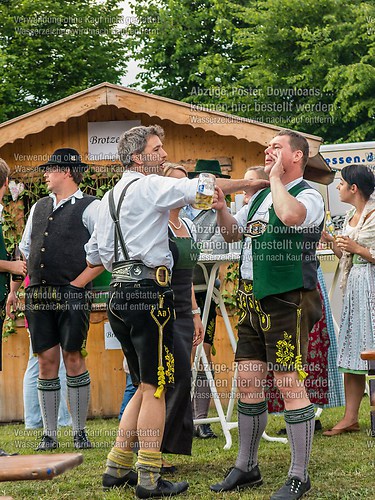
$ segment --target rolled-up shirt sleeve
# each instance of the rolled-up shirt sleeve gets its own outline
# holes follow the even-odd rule
[[[87,261],[92,265],[103,265],[108,271],[112,271],[112,263],[114,259],[114,227],[111,222],[111,218],[108,207],[108,193],[106,193],[97,208],[97,221],[93,232],[90,239],[85,245],[86,257]]]
[[[95,226],[97,221],[98,215],[98,211],[100,204],[100,200],[96,200],[92,201],[88,206],[83,213],[82,217],[82,221],[84,225],[92,236]]]
[[[320,193],[313,189],[306,189],[297,195],[296,199],[305,206],[306,210],[306,215],[305,220],[297,227],[306,228],[315,226],[319,226],[324,218],[325,211],[324,210],[324,202],[322,197]]]
[[[35,209],[35,205],[33,205],[30,211],[29,217],[28,217],[22,237],[19,246],[21,252],[27,260],[29,258],[30,252],[31,239],[32,225],[32,220]]]

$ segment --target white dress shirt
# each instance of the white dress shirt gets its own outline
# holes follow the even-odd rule
[[[322,196],[317,190],[312,188],[301,191],[295,198],[304,205],[306,209],[306,217],[303,223],[298,226],[298,228],[305,228],[319,226],[324,217],[324,204]],[[242,279],[253,279],[252,251],[251,246],[252,237],[245,237],[242,256],[241,275]],[[269,210],[272,205],[272,193],[270,192],[263,201],[251,219],[253,221],[259,220],[268,223],[269,219]],[[240,228],[244,229],[247,223],[247,219],[250,207],[254,198],[260,193],[258,192],[251,197],[248,204],[241,208],[234,217],[237,221]],[[304,179],[301,177],[289,183],[285,186],[288,191],[294,186],[301,182]]]
[[[178,179],[151,174],[146,176],[138,172],[126,171],[114,188],[114,201],[117,210],[119,198],[124,188],[132,179],[139,178],[136,182],[132,183],[126,193],[120,212],[120,225],[130,259],[142,261],[147,266],[153,268],[164,264],[170,270],[173,266],[173,258],[169,249],[167,236],[168,228],[169,210],[175,208],[182,207],[195,201],[198,179]],[[98,221],[91,239],[85,246],[88,262],[94,265],[103,264],[107,270],[111,272],[114,259],[114,225],[109,211],[108,194],[107,192],[100,203]],[[119,260],[124,260],[123,254],[119,248]]]
[[[87,229],[91,236],[93,232],[97,218],[97,213],[100,202],[99,200],[93,200],[84,211],[82,215],[82,223]],[[30,249],[32,228],[32,221],[36,203],[31,208],[19,247],[23,255],[28,259],[30,253]],[[49,194],[53,201],[53,211],[54,211],[69,200],[71,204],[75,204],[75,200],[83,198],[83,192],[79,189],[68,198],[60,200],[58,204],[54,193]]]

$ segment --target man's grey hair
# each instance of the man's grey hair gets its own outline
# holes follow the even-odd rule
[[[157,125],[151,125],[149,126],[140,126],[132,128],[121,135],[118,145],[118,154],[121,162],[125,168],[129,168],[133,162],[132,155],[142,153],[146,147],[147,141],[150,136],[157,135],[162,141],[164,138],[164,132],[163,128]]]

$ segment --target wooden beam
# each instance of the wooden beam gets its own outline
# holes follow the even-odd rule
[[[147,94],[132,93],[116,88],[107,88],[108,104],[129,110],[137,114],[146,114],[151,117],[155,116],[159,119],[164,120],[168,120],[179,125],[188,125],[194,128],[206,131],[212,131],[222,136],[232,136],[238,139],[243,139],[249,142],[255,142],[266,147],[270,141],[282,127],[266,124],[235,116],[217,112],[205,111],[196,105],[192,105],[172,101]],[[307,136],[310,148],[310,156],[314,156],[318,154],[322,139],[314,136]]]
[[[106,93],[104,88],[101,88],[72,99],[67,98],[32,112],[26,116],[17,118],[4,123],[0,128],[0,147],[8,143],[11,143],[18,139],[22,139],[31,134],[36,134],[44,130],[48,127],[53,126],[60,122],[65,122],[70,118],[82,115],[91,109],[95,109],[102,105],[107,104],[106,99]]]

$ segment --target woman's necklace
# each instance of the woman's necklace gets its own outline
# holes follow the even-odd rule
[[[176,230],[177,230],[181,229],[182,225],[182,221],[179,217],[178,220],[180,222],[178,226],[174,224],[170,219],[169,222]]]

